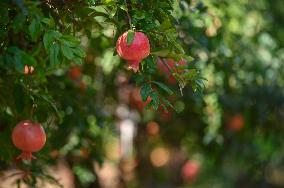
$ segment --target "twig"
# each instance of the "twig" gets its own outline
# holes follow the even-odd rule
[[[179,84],[179,86],[180,92],[182,97],[183,95],[183,91],[182,90],[183,88],[179,81],[178,81],[174,75],[174,73],[170,67],[167,63],[168,62],[165,62],[162,58],[161,60],[162,62],[167,68],[170,72],[171,74]]]
[[[128,11],[128,6],[129,8],[128,4],[129,5],[127,1],[128,0],[125,0],[125,3],[127,7],[126,13],[127,13],[128,20],[130,28],[131,30],[132,28],[132,21]]]
[[[33,104],[32,107],[30,114],[31,118],[33,118],[33,116],[37,107],[37,105],[35,104]]]
[[[161,60],[162,62],[173,76],[174,73],[168,64],[162,59]]]

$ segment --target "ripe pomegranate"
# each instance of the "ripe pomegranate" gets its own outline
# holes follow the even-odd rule
[[[81,71],[81,67],[77,66],[72,67],[69,71],[69,75],[70,79],[74,80],[78,80],[81,76],[82,75]]]
[[[158,135],[160,130],[159,124],[154,121],[151,121],[147,123],[146,129],[148,134],[152,136]]]
[[[140,32],[135,32],[134,34],[134,38],[131,44],[129,46],[127,43],[127,39],[128,31],[124,33],[118,38],[118,39],[116,43],[116,48],[118,55],[129,62],[128,68],[134,70],[132,71],[137,72],[139,69],[139,64],[141,60],[147,57],[150,53],[150,44],[148,38],[144,33]]]
[[[242,115],[240,114],[236,114],[238,115],[235,115],[229,119],[228,123],[228,127],[227,128],[232,131],[241,131],[243,129],[244,125],[244,119]]]
[[[27,120],[19,122],[13,130],[12,135],[12,139],[13,143],[18,149],[22,150],[22,153],[17,157],[20,159],[26,160],[30,160],[35,157],[32,156],[32,152],[36,152],[42,149],[45,144],[46,140],[46,137],[45,132],[41,125],[38,123],[34,123],[30,120]]]
[[[158,69],[162,72],[166,74],[168,81],[171,84],[176,84],[176,80],[172,74],[171,72],[178,73],[182,73],[183,71],[184,70],[180,70],[176,67],[182,66],[186,66],[187,64],[185,60],[183,60],[183,59],[178,62],[176,62],[172,59],[163,60],[159,58],[158,57],[157,66],[158,64]],[[167,63],[168,67],[164,64]],[[167,61],[163,63],[162,61]],[[171,71],[170,70],[168,69],[171,69]]]
[[[197,161],[193,160],[189,160],[183,165],[181,173],[183,179],[188,182],[193,182],[197,177],[200,171],[200,163]]]

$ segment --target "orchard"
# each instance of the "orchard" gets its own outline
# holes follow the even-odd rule
[[[259,187],[276,188],[284,187],[284,91],[284,4],[282,0],[261,0],[255,1],[241,0],[58,0],[1,0],[0,5],[0,187],[7,188],[13,187],[122,188],[140,187],[151,188],[184,188],[191,187],[202,188]]]

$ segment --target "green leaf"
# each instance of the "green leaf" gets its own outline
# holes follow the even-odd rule
[[[143,11],[136,10],[134,16],[133,17],[140,20],[140,19],[144,19],[145,17],[145,12]]]
[[[135,74],[134,77],[135,77],[135,81],[137,85],[142,85],[144,82],[144,78],[143,74]]]
[[[155,81],[151,81],[154,83],[169,94],[170,95],[174,94],[174,93],[169,87],[164,84],[160,82]]]
[[[194,58],[192,56],[184,55],[183,58],[184,59],[190,62],[194,60]]]
[[[30,55],[23,51],[22,51],[21,55],[22,63],[25,65],[35,65],[36,64],[36,60]]]
[[[177,110],[167,99],[163,98],[162,97],[162,101],[166,104],[164,105],[168,106],[177,112]]]
[[[167,56],[171,58],[172,58],[177,61],[180,61],[182,59],[186,60],[190,62],[194,60],[194,58],[185,54],[179,54],[171,53]]]
[[[46,50],[49,50],[50,47],[55,41],[57,39],[61,36],[61,32],[60,34],[59,32],[54,30],[52,30],[48,31],[48,32],[44,34],[43,40],[44,46]]]
[[[82,58],[86,56],[86,54],[83,48],[82,47],[78,47],[73,49],[74,54],[75,54],[80,57]]]
[[[168,49],[162,49],[162,50],[151,52],[151,54],[156,55],[162,57],[167,57],[170,52],[170,50]]]
[[[41,26],[40,22],[36,19],[33,19],[33,20],[29,26],[28,28],[29,32],[30,35],[33,41],[35,41],[37,39],[41,32]]]
[[[156,110],[159,108],[160,102],[158,95],[158,93],[156,92],[151,92],[150,95],[152,100],[151,101],[149,104],[149,106],[147,104],[147,108],[150,106],[151,106]]]
[[[61,45],[61,51],[62,53],[66,58],[70,60],[74,58],[73,52],[71,48],[65,45]]]
[[[59,62],[58,57],[60,48],[58,43],[55,43],[51,45],[49,49],[49,58],[51,65],[55,65],[59,64]]]
[[[165,19],[162,23],[161,25],[161,29],[164,30],[168,29],[172,27],[172,25],[169,19]]]
[[[144,73],[151,74],[156,74],[157,72],[157,68],[156,63],[152,57],[153,56],[150,56],[148,57],[141,62],[142,66],[142,69]]]
[[[76,63],[75,64],[81,65],[83,62],[81,58],[76,58],[72,60]]]
[[[145,83],[141,88],[140,93],[141,96],[143,101],[146,101],[148,97],[148,95],[149,97],[152,91],[151,85],[149,83]]]
[[[198,72],[196,69],[189,69],[185,74],[184,72],[183,77],[187,80],[191,80],[197,76]]]
[[[79,40],[73,36],[69,35],[64,35],[58,40],[64,44],[70,47],[78,47],[80,44],[80,40]]]
[[[128,11],[128,9],[126,5],[120,5],[119,8],[125,11]]]
[[[13,28],[16,33],[18,33],[22,28],[23,30],[24,23],[26,18],[27,17],[22,14],[20,12],[15,18],[13,22]]]
[[[48,18],[44,18],[40,21],[45,24],[51,28],[55,26],[55,23],[52,17]]]
[[[130,45],[131,45],[133,41],[135,36],[135,32],[133,30],[129,30],[127,34],[127,44]]]

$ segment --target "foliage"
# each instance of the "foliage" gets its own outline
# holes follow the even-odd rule
[[[282,0],[261,0],[257,1],[239,0],[109,0],[45,1],[1,0],[0,5],[0,112],[0,170],[15,168],[29,172],[27,178],[20,179],[27,184],[35,186],[43,179],[55,183],[59,183],[46,172],[46,168],[63,158],[74,172],[76,187],[98,187],[98,175],[93,163],[99,166],[110,160],[123,170],[123,160],[112,159],[108,156],[107,145],[116,141],[119,123],[125,119],[132,119],[137,125],[137,135],[135,141],[136,174],[132,180],[122,180],[126,187],[282,187],[283,174],[283,113],[284,95],[283,91],[284,29],[283,25],[284,11]],[[10,137],[13,128],[20,120],[31,119],[42,123],[47,133],[47,145],[34,156],[38,158],[30,163],[19,163],[14,159],[19,153],[12,144]],[[141,31],[149,37],[151,45],[151,55],[141,63],[141,70],[137,75],[123,68],[126,63],[116,55],[115,44],[118,37],[128,29],[130,33],[127,42],[131,43],[133,31]],[[176,81],[175,85],[169,81],[169,76],[163,73],[157,65],[157,57],[166,60],[170,58],[176,61],[184,59],[188,62],[186,67],[177,67],[177,71],[170,70]],[[186,182],[181,176],[180,170],[187,160],[198,160],[201,165],[201,171],[195,182]],[[156,167],[150,157],[155,148],[165,148],[170,155],[170,163]],[[149,132],[150,122],[160,129],[158,133]],[[25,74],[25,66],[29,67]]]
[[[87,179],[81,178],[80,174],[93,174],[92,163],[84,160],[80,151],[89,151],[83,155],[101,163],[103,159],[103,149],[101,143],[111,135],[114,124],[113,112],[106,110],[105,105],[107,100],[116,98],[115,93],[110,91],[115,91],[117,86],[114,85],[115,73],[121,71],[133,77],[138,87],[141,87],[141,96],[144,101],[149,97],[151,98],[148,108],[158,109],[161,105],[165,107],[174,107],[167,99],[167,94],[172,95],[173,91],[165,84],[158,80],[156,62],[158,56],[172,58],[176,60],[185,59],[191,62],[192,58],[184,53],[182,46],[177,40],[178,35],[174,25],[176,19],[172,16],[173,6],[173,1],[164,0],[156,1],[93,1],[89,0],[67,1],[26,1],[20,0],[12,1],[6,0],[0,2],[1,25],[0,36],[0,70],[1,74],[0,83],[1,93],[0,97],[1,137],[0,135],[2,170],[15,163],[13,159],[17,153],[10,140],[11,131],[17,122],[26,119],[41,122],[45,128],[48,136],[47,146],[38,155],[39,163],[55,162],[50,159],[49,153],[56,153],[65,156],[69,162],[73,163],[73,158],[78,155],[81,159],[74,167],[74,172],[84,186],[94,181],[93,175],[87,175]],[[142,31],[150,38],[152,54],[142,62],[142,71],[134,75],[123,68],[124,61],[119,65],[119,60],[116,56],[115,43],[118,37],[127,30]],[[84,73],[77,78],[72,77],[72,68],[81,67]],[[188,74],[180,75],[178,79],[182,81],[181,88],[185,86]],[[36,185],[36,173],[32,173],[33,181],[24,182],[31,185]],[[191,87],[197,87],[195,82],[200,78],[191,76]],[[30,166],[31,171],[38,170],[38,166]],[[131,31],[127,40],[131,43]]]

